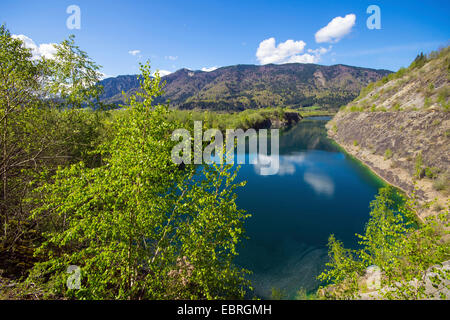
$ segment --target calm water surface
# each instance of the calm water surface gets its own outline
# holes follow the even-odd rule
[[[303,120],[297,125],[283,132],[280,137],[280,169],[277,175],[261,176],[256,166],[248,164],[242,166],[239,172],[239,179],[248,181],[246,187],[239,190],[237,203],[253,215],[246,221],[246,230],[249,240],[244,240],[239,250],[240,254],[236,263],[254,272],[250,277],[257,296],[261,298],[269,298],[273,287],[284,290],[291,299],[299,289],[314,290],[320,284],[314,279],[322,271],[327,260],[327,239],[332,233],[348,247],[354,247],[358,244],[354,233],[361,233],[369,217],[369,204],[383,183],[354,160],[343,153],[326,137],[325,125],[329,118],[319,117]]]

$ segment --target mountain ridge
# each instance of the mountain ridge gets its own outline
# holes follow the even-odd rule
[[[162,81],[166,81],[165,95],[156,99],[156,103],[164,103],[170,100],[170,105],[175,108],[182,109],[201,109],[231,111],[271,107],[285,107],[298,108],[316,105],[326,109],[334,109],[351,101],[358,96],[360,89],[373,81],[379,80],[392,72],[388,70],[357,67],[340,64],[329,66],[314,64],[291,63],[278,65],[274,64],[263,65],[241,64],[222,67],[209,72],[184,68],[163,77]],[[122,89],[128,97],[138,90],[139,84],[138,75],[122,75],[117,77],[104,79],[100,82],[104,87],[105,92],[101,97],[102,101],[114,104],[123,104],[125,100],[122,94]]]

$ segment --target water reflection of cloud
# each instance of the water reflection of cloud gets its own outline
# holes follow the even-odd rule
[[[304,181],[310,185],[318,195],[323,194],[328,196],[332,196],[334,193],[334,189],[335,189],[333,181],[327,176],[326,175],[309,172],[305,172],[304,175]]]
[[[301,164],[305,162],[305,154],[301,154],[285,156],[273,156],[269,155],[269,156],[262,154],[257,154],[257,162],[254,166],[255,173],[259,175],[263,175],[261,169],[263,167],[277,167],[279,168],[276,174],[281,176],[288,175],[294,175],[296,171],[296,166]]]

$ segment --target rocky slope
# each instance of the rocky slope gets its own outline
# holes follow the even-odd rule
[[[416,180],[418,190],[417,194],[424,206],[421,217],[441,211],[444,206],[448,204],[450,189],[450,114],[449,110],[450,48],[432,53],[429,57],[419,56],[408,69],[404,69],[364,88],[357,99],[341,109],[327,125],[329,135],[351,154],[359,159],[389,183],[407,192],[412,192]],[[431,204],[433,199],[437,199],[437,203]]]
[[[220,68],[211,72],[195,71],[183,69],[162,78],[166,82],[165,93],[157,102],[165,102],[170,99],[171,106],[180,109],[201,109],[238,111],[251,108],[281,107],[290,107],[297,108],[318,105],[324,108],[336,108],[349,102],[357,96],[361,88],[365,86],[370,82],[378,80],[392,72],[385,70],[377,70],[341,65],[327,66],[293,63],[295,64],[272,65],[274,64],[260,66],[252,65],[239,65]],[[103,101],[116,104],[124,101],[122,90],[131,95],[139,87],[135,76],[119,76],[121,77],[105,79],[101,83],[105,88],[105,92],[101,98]]]

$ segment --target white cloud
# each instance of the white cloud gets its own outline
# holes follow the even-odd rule
[[[327,49],[322,47],[317,49],[308,49],[308,53],[303,53],[306,43],[302,41],[287,40],[286,42],[280,43],[276,46],[275,38],[272,37],[261,42],[257,50],[256,56],[261,64],[265,64],[274,63],[278,64],[289,63],[315,63],[319,62],[322,55],[330,51],[332,47],[331,46]]]
[[[278,156],[259,154],[250,154],[250,161],[257,157],[257,161],[254,167],[254,172],[259,175],[266,175],[262,169],[271,167],[272,168],[278,168],[276,174],[281,176],[288,175],[294,175],[298,166],[304,165],[306,160],[305,154],[300,154],[285,156]],[[269,173],[270,175],[274,173]]]
[[[208,67],[210,68],[205,67],[201,69],[201,71],[208,72],[214,71],[215,70],[219,68],[220,67],[214,66],[212,67]]]
[[[99,72],[100,76],[100,80],[103,80],[109,78],[114,77],[114,76],[106,74],[102,72]]]
[[[331,43],[335,43],[342,39],[345,36],[350,33],[356,21],[356,14],[349,14],[344,17],[336,17],[329,22],[328,25],[319,30],[315,35],[315,39],[317,43],[322,43],[326,42]]]
[[[141,51],[139,50],[132,50],[127,52],[129,53],[129,54],[133,56],[135,56],[141,53]]]
[[[319,60],[319,56],[317,55],[313,55],[305,53],[306,54],[292,56],[290,59],[285,62],[287,63],[317,63]]]
[[[170,74],[174,72],[172,72],[167,70],[158,70],[160,76],[162,77]]]
[[[21,40],[26,48],[31,49],[32,55],[32,59],[35,60],[42,59],[40,58],[44,57],[48,59],[53,59],[57,51],[55,47],[53,46],[57,45],[52,43],[36,45],[34,41],[30,38],[24,35],[12,35],[13,38]]]
[[[329,46],[329,48],[325,48],[321,47],[317,49],[308,49],[308,52],[311,53],[315,54],[316,55],[322,55],[330,51],[332,47],[333,46]]]
[[[261,64],[279,63],[287,63],[291,61],[296,59],[300,59],[298,54],[302,53],[306,45],[305,41],[301,41],[288,40],[284,42],[280,43],[276,46],[275,38],[271,37],[271,38],[264,40],[260,43],[256,53],[256,57]],[[294,58],[297,56],[298,58]]]
[[[304,181],[311,186],[315,193],[319,195],[322,194],[329,196],[333,196],[335,188],[333,181],[327,176],[320,174],[313,173],[309,172],[305,172],[304,175]]]
[[[167,60],[171,60],[174,61],[178,59],[178,56],[165,56],[166,61]]]

